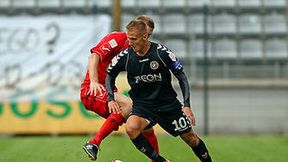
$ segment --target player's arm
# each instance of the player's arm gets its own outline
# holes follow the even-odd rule
[[[100,61],[100,58],[98,53],[92,53],[89,57],[88,67],[89,69],[90,84],[89,91],[86,93],[89,95],[93,95],[93,93],[96,97],[97,91],[101,91],[105,89],[104,88],[98,81],[98,65]]]
[[[182,93],[183,99],[184,107],[190,107],[190,92],[189,83],[187,78],[185,74],[182,70],[176,70],[172,71],[174,75],[175,75],[178,80]]]
[[[115,46],[112,47],[110,43],[109,45],[109,42],[113,41],[113,43],[117,44],[116,40],[116,36],[112,33],[110,33],[100,40],[100,42],[94,47],[89,51],[91,51],[91,55],[89,57],[89,65],[88,63],[90,82],[90,88],[88,92],[88,94],[93,95],[93,93],[96,97],[97,91],[101,91],[105,89],[104,88],[98,81],[98,66],[102,59],[107,56],[114,52],[114,48]]]
[[[189,83],[187,78],[184,72],[183,73],[183,69],[179,70],[177,69],[172,71],[174,75],[175,75],[178,80],[182,93],[183,97],[183,100],[184,106],[182,110],[186,115],[189,119],[193,126],[194,125],[196,124],[196,120],[191,108],[190,103],[190,92]]]
[[[114,76],[107,74],[105,82],[106,86],[106,90],[108,94],[108,102],[113,101],[115,101],[114,93],[115,85],[116,76]]]
[[[115,113],[119,114],[121,112],[120,105],[115,101],[114,94],[115,82],[117,75],[116,76],[107,74],[105,82],[106,86],[106,90],[108,94],[108,108],[110,113],[114,112],[112,113],[117,114]]]
[[[115,101],[114,95],[115,83],[116,78],[120,72],[125,70],[125,62],[124,64],[125,57],[122,51],[121,53],[114,57],[108,67],[106,71],[107,71],[107,75],[105,80],[106,90],[107,94],[108,92],[108,104],[109,112],[118,113],[120,113],[121,112],[119,104]]]
[[[184,103],[183,111],[190,120],[193,125],[195,125],[196,121],[193,113],[191,108],[190,101],[190,91],[188,79],[183,70],[183,66],[174,54],[174,53],[169,50],[167,50],[166,57],[165,56],[167,65],[170,69],[177,79],[179,83],[182,92],[183,100],[183,105]]]
[[[183,70],[175,70],[177,71],[172,71],[174,75],[175,75],[178,80],[182,93],[183,97],[183,102],[184,104],[183,111],[190,120],[193,126],[194,124],[195,126],[196,121],[190,105],[190,92],[189,83],[187,78]]]
[[[177,78],[182,92],[184,107],[190,107],[190,92],[189,83],[187,78],[183,70],[183,66],[172,51],[165,47],[161,55],[163,58],[163,60],[168,68],[169,68],[176,77]]]

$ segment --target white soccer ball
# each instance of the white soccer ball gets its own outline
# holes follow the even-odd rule
[[[112,160],[112,162],[123,162],[120,160]]]

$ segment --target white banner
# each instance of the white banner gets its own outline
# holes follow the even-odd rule
[[[97,16],[66,16],[53,15],[49,16],[18,16],[12,17],[4,16],[0,16],[0,102],[19,102],[47,100],[79,100],[79,88],[85,74],[91,47],[97,43],[100,39],[110,31],[111,22],[111,18],[105,15]]]

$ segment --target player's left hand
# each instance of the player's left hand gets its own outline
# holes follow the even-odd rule
[[[119,104],[115,101],[109,101],[108,104],[109,113],[112,113],[117,114],[121,113],[121,110]]]
[[[194,115],[190,107],[184,107],[182,110],[188,118],[193,126],[197,125],[196,124],[196,120]]]

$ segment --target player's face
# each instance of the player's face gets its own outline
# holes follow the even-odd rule
[[[147,32],[146,34],[140,34],[139,32],[135,31],[129,31],[127,32],[128,42],[129,44],[136,53],[143,53],[144,46],[146,41],[148,37],[148,36]]]

